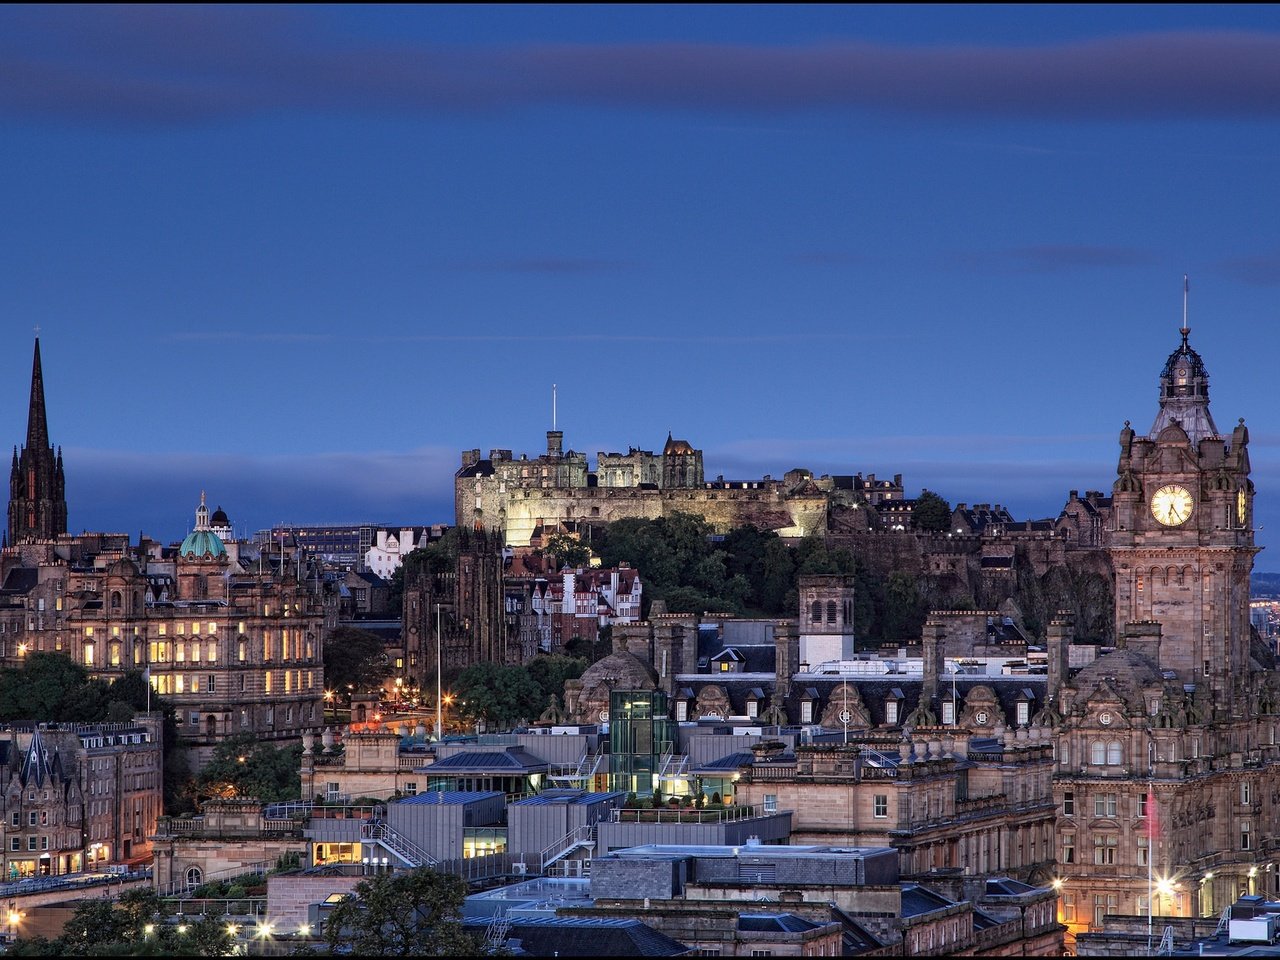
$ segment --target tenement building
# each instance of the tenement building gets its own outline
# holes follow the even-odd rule
[[[0,664],[16,666],[32,653],[62,653],[97,677],[110,678],[146,669],[153,689],[176,707],[180,732],[202,762],[221,737],[246,732],[265,739],[293,739],[322,723],[323,687],[322,638],[324,623],[323,583],[299,573],[294,564],[267,565],[244,558],[233,560],[211,526],[208,509],[202,496],[194,529],[176,550],[132,548],[126,535],[65,536],[9,549],[0,558]]]

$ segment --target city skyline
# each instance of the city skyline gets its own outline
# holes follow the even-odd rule
[[[707,475],[747,480],[801,466],[820,473],[902,473],[910,495],[927,486],[953,502],[1004,502],[1020,519],[1056,514],[1069,489],[1110,489],[1124,420],[1143,432],[1155,417],[1159,367],[1178,342],[1184,272],[1191,275],[1190,338],[1209,369],[1215,417],[1224,431],[1243,416],[1251,431],[1260,546],[1279,522],[1280,457],[1267,358],[1279,345],[1280,238],[1260,213],[1273,206],[1280,76],[1280,17],[1270,8],[927,8],[928,17],[893,8],[365,10],[347,7],[256,10],[211,8],[5,9],[0,44],[16,71],[0,88],[10,212],[0,229],[6,248],[0,437],[23,442],[32,327],[41,325],[51,440],[64,448],[71,526],[181,538],[203,489],[246,530],[281,522],[452,522],[452,477],[461,449],[501,447],[537,455],[551,420],[551,383],[559,384],[559,426],[573,450],[659,449],[669,430],[705,450]]]

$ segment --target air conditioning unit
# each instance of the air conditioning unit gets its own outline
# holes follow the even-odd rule
[[[523,862],[517,862],[512,864],[513,873],[519,876],[524,876],[527,872],[527,865]]]

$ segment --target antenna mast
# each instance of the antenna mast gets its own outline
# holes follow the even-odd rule
[[[556,430],[557,412],[557,385],[553,383],[552,427],[553,431]]]

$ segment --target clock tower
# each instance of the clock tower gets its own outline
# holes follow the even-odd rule
[[[1190,329],[1183,325],[1181,343],[1168,358],[1160,375],[1159,411],[1149,433],[1141,435],[1126,422],[1120,436],[1120,455],[1113,497],[1111,553],[1115,578],[1116,637],[1151,635],[1153,623],[1159,623],[1158,642],[1145,648],[1162,670],[1175,672],[1179,681],[1208,691],[1216,708],[1237,712],[1244,707],[1243,685],[1250,668],[1249,585],[1255,549],[1252,520],[1253,486],[1249,479],[1248,432],[1242,419],[1225,439],[1219,432],[1209,410],[1209,379],[1203,361],[1188,341]]]

